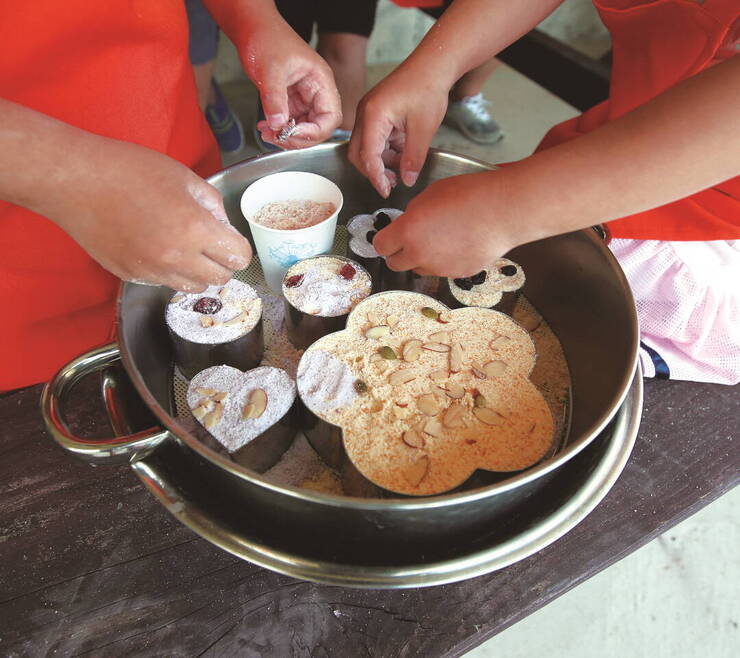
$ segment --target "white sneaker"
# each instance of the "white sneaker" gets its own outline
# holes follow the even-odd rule
[[[482,92],[474,96],[466,97],[459,101],[449,103],[444,121],[456,128],[472,141],[483,144],[493,144],[502,139],[504,135],[500,126],[492,117],[488,109],[491,103],[483,97]]]

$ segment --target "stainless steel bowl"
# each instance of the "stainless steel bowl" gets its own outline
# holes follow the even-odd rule
[[[217,524],[190,524],[210,540],[267,567],[306,578],[356,586],[398,587],[447,582],[482,572],[480,565],[471,570],[469,553],[460,548],[473,545],[494,526],[505,526],[517,518],[517,510],[542,497],[552,501],[551,487],[561,470],[593,442],[616,441],[621,457],[634,439],[641,405],[634,392],[638,342],[637,320],[629,287],[616,261],[595,231],[583,230],[518,247],[510,256],[528,272],[523,293],[546,319],[562,343],[572,376],[572,416],[570,433],[564,448],[550,459],[529,470],[488,486],[443,496],[413,499],[397,497],[380,500],[352,498],[277,486],[208,449],[174,418],[171,378],[173,355],[162,313],[171,290],[125,283],[118,304],[118,345],[93,351],[68,364],[45,389],[41,404],[51,435],[66,449],[91,462],[131,461],[143,479],[164,462],[183,465],[179,480],[183,501],[205,484],[224,515]],[[240,163],[209,179],[222,193],[231,222],[247,236],[249,229],[238,208],[244,187],[264,175],[285,170],[304,170],[321,174],[338,183],[346,198],[340,221],[384,204],[401,208],[428,183],[444,177],[487,170],[489,165],[449,153],[433,150],[415,188],[397,187],[385,202],[347,162],[345,145],[330,144],[303,151],[277,153]],[[119,355],[136,391],[160,426],[107,441],[85,441],[71,435],[60,414],[68,390],[80,377],[114,363]],[[291,568],[292,561],[271,559],[278,555],[311,555],[298,570]],[[441,570],[436,578],[425,577],[425,564],[445,564]],[[532,522],[537,529],[548,520],[533,515]],[[622,405],[631,386],[634,394],[629,405]],[[576,498],[565,496],[560,505],[576,504]],[[259,538],[251,536],[250,527],[261,527]],[[620,419],[604,432],[621,407]],[[351,556],[363,556],[358,565]]]

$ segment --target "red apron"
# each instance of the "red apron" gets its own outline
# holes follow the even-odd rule
[[[2,97],[97,134],[144,145],[178,160],[206,176],[221,166],[217,146],[198,107],[192,70],[188,58],[188,27],[183,0],[32,0],[30,2],[0,2],[0,93]],[[0,329],[0,391],[28,385],[48,379],[64,362],[110,338],[114,321],[114,304],[119,281],[93,261],[73,240],[49,220],[12,204],[0,202],[0,303],[4,312]]]
[[[610,95],[609,99],[581,115],[554,127],[544,138],[539,148],[547,148],[587,132],[634,109],[681,81],[736,53],[737,43],[740,36],[740,3],[736,0],[651,0],[640,2],[633,0],[593,0],[612,38],[613,60]],[[740,176],[670,204],[610,222],[608,226],[613,237],[652,240],[724,240],[740,238]],[[695,117],[698,125],[712,117]]]

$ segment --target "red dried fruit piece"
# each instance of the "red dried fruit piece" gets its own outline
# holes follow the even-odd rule
[[[304,274],[298,274],[290,277],[285,281],[285,287],[289,288],[293,288],[299,286],[302,282],[304,278]]]
[[[348,281],[352,280],[356,274],[356,269],[350,264],[346,262],[340,270],[339,274],[343,278]]]
[[[466,438],[465,443],[469,445],[473,445],[477,443],[477,440],[471,439],[467,439]]]
[[[201,297],[193,304],[193,310],[204,315],[213,315],[222,309],[222,303],[219,299],[210,297]]]

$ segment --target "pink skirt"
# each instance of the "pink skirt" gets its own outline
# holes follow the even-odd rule
[[[646,376],[736,385],[740,380],[740,241],[671,242],[647,240],[613,239],[609,246],[619,261],[630,283],[635,299],[641,330],[641,362]]]

